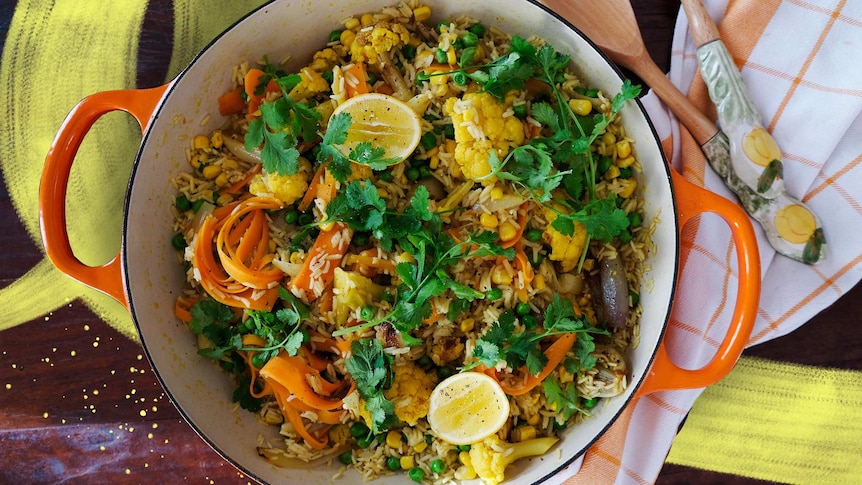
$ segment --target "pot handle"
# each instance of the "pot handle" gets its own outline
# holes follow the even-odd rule
[[[759,304],[761,277],[759,254],[756,236],[748,214],[736,204],[721,196],[692,184],[671,168],[671,177],[676,195],[680,231],[691,218],[705,212],[712,212],[722,217],[731,229],[736,248],[739,277],[739,285],[732,319],[728,332],[710,362],[700,369],[691,370],[678,367],[671,359],[664,342],[660,343],[655,359],[645,380],[638,392],[640,396],[663,390],[690,389],[704,387],[716,383],[727,375],[735,365],[747,343],[753,328]]]
[[[153,88],[137,90],[119,90],[96,93],[80,101],[66,117],[48,152],[42,174],[39,191],[39,218],[43,242],[48,257],[60,271],[90,287],[109,295],[128,308],[128,303],[123,284],[121,261],[118,254],[102,266],[89,266],[80,261],[72,251],[66,224],[66,195],[72,163],[85,136],[97,119],[109,112],[119,110],[129,113],[137,120],[143,132],[147,129],[157,106],[170,84]]]

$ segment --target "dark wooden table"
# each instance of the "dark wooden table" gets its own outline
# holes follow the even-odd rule
[[[180,417],[159,386],[139,346],[104,323],[87,307],[76,301],[46,317],[0,332],[0,483],[80,483],[245,483],[249,481],[208,447]],[[855,351],[862,343],[858,330],[862,308],[862,286],[856,288],[796,332],[748,350],[749,355],[785,361],[851,369],[862,369],[862,353]],[[145,18],[137,68],[139,88],[163,84],[171,54],[173,19],[172,1],[152,0]],[[28,237],[15,212],[6,186],[0,183],[0,288],[12,283],[43,258],[40,247]],[[679,7],[678,0],[638,0],[633,2],[649,51],[660,66],[667,71],[674,23]],[[657,481],[661,484],[753,484],[759,481],[666,464]],[[13,2],[0,9],[0,15],[11,16]],[[8,25],[8,18],[1,18],[0,26]]]

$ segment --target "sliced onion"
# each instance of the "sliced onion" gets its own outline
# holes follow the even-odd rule
[[[604,311],[607,322],[611,327],[621,328],[626,326],[629,307],[628,286],[625,270],[619,257],[610,259],[606,258],[601,258],[600,263],[601,302],[604,307]]]
[[[223,140],[225,145],[230,151],[234,155],[241,160],[250,163],[262,163],[259,150],[250,151],[246,150],[245,146],[241,141],[225,136]]]

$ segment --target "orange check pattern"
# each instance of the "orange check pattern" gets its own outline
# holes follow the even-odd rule
[[[862,243],[859,236],[862,225],[862,65],[858,61],[862,48],[862,3],[852,0],[704,0],[748,87],[749,93],[783,152],[785,182],[788,192],[810,205],[822,219],[828,244],[828,260],[813,268],[776,254],[757,225],[763,274],[760,307],[750,346],[790,333],[839,298],[862,278]],[[673,360],[682,367],[696,368],[708,362],[723,337],[732,314],[737,284],[736,259],[730,231],[718,217],[704,216],[686,226],[683,234],[682,261],[684,269],[667,339]],[[580,470],[572,477],[575,465],[555,479],[566,484],[642,484],[655,482],[678,428],[702,389],[649,394],[630,407],[603,437],[587,452]],[[735,197],[707,164],[696,142],[651,93],[643,99],[676,169],[692,182],[735,201]],[[669,77],[705,113],[715,120],[715,112],[699,72],[685,14],[681,11],[676,25]]]

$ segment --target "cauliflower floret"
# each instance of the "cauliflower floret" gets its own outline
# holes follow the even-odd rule
[[[551,253],[548,257],[553,261],[560,261],[563,272],[568,272],[574,269],[577,265],[586,244],[587,235],[585,227],[580,222],[574,221],[574,232],[572,236],[568,236],[560,232],[551,226],[551,223],[558,217],[556,212],[549,208],[544,208],[544,214],[548,222],[548,225],[543,234],[543,239],[551,248]],[[564,210],[563,206],[557,206],[557,210]]]
[[[309,67],[305,67],[300,70],[301,81],[290,91],[289,96],[295,101],[299,101],[307,99],[319,93],[325,92],[330,89],[330,85],[322,76],[319,72]]]
[[[410,40],[410,34],[406,27],[400,24],[392,24],[386,21],[382,21],[372,27],[360,30],[351,44],[350,47],[351,56],[354,62],[366,62],[373,65],[381,61],[377,54],[387,54],[392,50],[401,46]]]
[[[508,105],[499,101],[495,96],[486,92],[466,93],[462,99],[449,98],[444,105],[444,113],[452,118],[454,127],[456,144],[454,158],[459,165],[465,178],[472,180],[478,180],[489,174],[491,170],[488,160],[491,149],[495,150],[498,158],[502,160],[509,152],[512,147],[522,145],[525,139],[523,123],[510,113]],[[497,177],[491,177],[482,181],[488,184],[495,182]]]
[[[507,466],[518,459],[525,457],[544,455],[559,439],[555,437],[549,437],[537,438],[512,444],[501,440],[495,433],[480,442],[472,444],[469,452],[471,464],[478,475],[488,485],[496,485],[504,481],[505,477],[504,473]]]
[[[312,63],[308,66],[315,71],[321,73],[331,70],[339,61],[338,55],[333,48],[326,48],[316,52],[313,56]]]
[[[310,162],[303,157],[299,157],[299,170],[294,175],[283,175],[276,173],[265,173],[256,175],[252,180],[249,186],[249,191],[255,195],[271,195],[281,200],[288,205],[292,204],[303,197],[308,187],[308,182],[312,174],[312,168]]]
[[[427,416],[429,409],[430,395],[436,383],[434,377],[410,361],[393,366],[394,379],[391,387],[384,392],[384,396],[394,403],[395,413],[398,418],[409,425],[415,425],[418,420]]]

